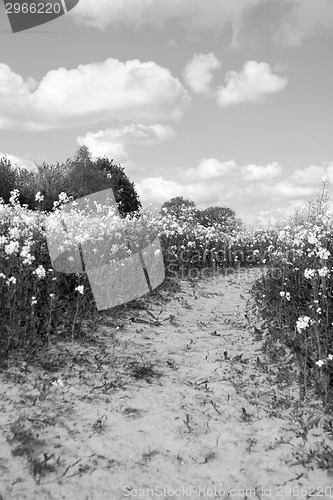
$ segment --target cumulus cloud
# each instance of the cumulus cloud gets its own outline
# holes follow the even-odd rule
[[[0,128],[47,129],[94,123],[116,121],[130,121],[142,123],[152,123],[168,120],[177,120],[182,116],[191,99],[179,81],[171,75],[170,71],[152,62],[141,62],[137,60],[129,60],[124,63],[116,59],[110,58],[103,62],[80,65],[76,68],[69,70],[62,68],[50,71],[37,83],[31,80],[25,81],[5,64],[0,64]]]
[[[332,32],[333,26],[333,2],[330,0],[301,0],[287,0],[280,1],[284,6],[284,15],[274,34],[274,39],[279,43],[285,46],[298,46],[302,44],[303,40],[309,37],[317,35],[325,35]]]
[[[297,169],[292,175],[291,180],[299,184],[308,184],[317,183],[321,177],[326,177],[331,182],[333,182],[333,161],[332,163],[328,163],[324,165],[310,165],[303,169]]]
[[[287,83],[287,78],[274,74],[269,64],[264,62],[248,61],[240,72],[233,71],[229,71],[226,76],[226,85],[218,88],[217,95],[217,101],[220,106],[225,107],[245,102],[262,102],[267,95],[283,90]]]
[[[147,25],[151,25],[160,29],[171,20],[188,29],[209,29],[214,28],[219,29],[232,26],[235,39],[241,27],[244,15],[253,5],[257,5],[263,0],[225,0],[221,1],[211,0],[132,0],[97,0],[81,0],[78,6],[73,10],[71,15],[78,21],[104,30],[108,26],[116,26],[121,24],[137,28]]]
[[[232,29],[232,46],[240,45],[241,36],[249,26],[246,21],[257,11],[262,8],[265,14],[264,19],[258,18],[270,27],[269,37],[274,37],[276,42],[289,46],[299,45],[307,37],[324,34],[333,29],[333,5],[332,0],[204,0],[81,0],[79,4],[70,14],[79,22],[102,29],[111,26],[124,25],[137,28],[147,25],[153,26],[159,29],[169,22],[173,22],[190,30],[200,29],[215,30]]]
[[[159,124],[146,125],[144,124],[131,124],[123,127],[114,127],[96,132],[89,132],[84,136],[76,138],[79,145],[86,145],[94,156],[106,156],[114,159],[116,163],[126,163],[130,160],[127,146],[132,144],[136,145],[151,146],[172,138],[174,134],[173,128]]]
[[[256,164],[250,164],[242,168],[242,178],[246,181],[255,181],[272,179],[277,177],[282,174],[282,167],[275,162],[264,166],[254,165]]]
[[[12,154],[4,153],[0,152],[0,159],[5,158],[10,161],[11,165],[16,166],[20,168],[24,168],[31,171],[36,170],[36,166],[35,162],[32,161],[27,159],[24,159]]]
[[[177,169],[177,181],[169,179],[165,176],[143,178],[137,185],[142,202],[162,205],[164,201],[176,196],[183,196],[195,202],[198,208],[206,208],[210,206],[228,206],[236,211],[237,215],[245,221],[252,219],[260,212],[270,212],[271,219],[285,217],[292,214],[295,207],[303,207],[306,201],[313,199],[320,188],[320,179],[322,175],[333,179],[333,162],[320,165],[311,165],[293,172],[283,168],[275,162],[264,165],[251,164],[247,165],[239,165],[233,160],[221,161],[216,158],[204,159],[193,169]]]
[[[220,62],[212,52],[208,54],[195,54],[193,58],[186,66],[183,73],[184,77],[186,83],[193,92],[200,94],[200,93],[209,95],[213,92],[211,86],[213,78],[213,72],[220,68]]]

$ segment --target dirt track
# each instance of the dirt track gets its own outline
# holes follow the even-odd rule
[[[0,495],[1,499],[104,500],[138,497],[202,497],[275,499],[280,498],[333,498],[333,489],[323,489],[333,484],[333,477],[309,450],[323,450],[332,444],[323,430],[324,421],[318,404],[303,410],[297,403],[298,393],[296,386],[286,381],[283,368],[289,361],[282,361],[276,366],[267,363],[261,351],[261,342],[254,339],[252,326],[245,317],[249,298],[248,289],[259,270],[249,270],[225,277],[219,276],[192,285],[182,281],[182,289],[170,301],[162,295],[149,301],[149,309],[158,321],[143,309],[132,311],[132,320],[119,320],[98,329],[94,342],[62,345],[53,350],[41,370],[29,366],[11,367],[0,374],[1,405],[0,468]]]

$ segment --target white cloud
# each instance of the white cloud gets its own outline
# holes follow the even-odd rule
[[[77,138],[79,145],[86,145],[94,156],[106,156],[113,159],[117,163],[121,163],[126,164],[129,160],[129,155],[127,146],[132,144],[150,146],[169,139],[173,137],[174,132],[171,127],[158,124],[147,125],[141,124],[132,124],[119,128],[114,127],[96,132],[88,132],[85,136]]]
[[[75,69],[69,70],[62,68],[48,72],[38,85],[30,79],[26,82],[5,64],[0,64],[0,128],[47,129],[94,123],[117,121],[130,121],[142,123],[153,123],[161,121],[180,119],[190,102],[191,98],[178,80],[172,76],[169,70],[151,62],[141,62],[137,60],[130,60],[124,63],[116,59],[109,58],[103,62],[80,65]]]
[[[272,179],[277,177],[281,175],[282,171],[282,167],[275,162],[265,166],[261,166],[253,164],[250,164],[245,167],[243,167],[242,171],[243,179],[246,181],[255,181]]]
[[[195,182],[203,180],[207,180],[222,177],[229,175],[233,175],[237,169],[237,167],[233,159],[225,162],[222,162],[215,158],[203,158],[199,163],[198,167],[194,168],[190,168],[184,171],[183,175],[184,179],[186,179],[191,182]]]
[[[242,18],[250,7],[261,2],[263,0],[225,0],[221,1],[215,0],[146,0],[81,0],[78,6],[71,12],[77,21],[103,29],[109,26],[116,26],[120,24],[138,28],[145,25],[151,25],[160,29],[169,21],[177,22],[188,29],[198,28],[205,29],[228,27],[232,25],[235,38],[242,25]]]
[[[226,85],[218,88],[217,100],[219,105],[225,107],[244,102],[261,102],[269,94],[283,90],[287,83],[287,78],[274,74],[271,69],[270,65],[264,62],[248,61],[245,64],[241,72],[229,71],[226,76]]]
[[[308,37],[319,35],[325,35],[332,32],[333,26],[333,4],[332,0],[285,0],[279,2],[284,3],[284,15],[279,26],[278,26],[274,36],[275,40],[285,46],[298,46]]]
[[[196,93],[200,93],[209,95],[213,92],[211,86],[213,78],[213,72],[220,68],[220,62],[212,52],[208,54],[195,54],[190,62],[186,66],[183,73],[184,77],[186,83],[192,91]]]
[[[317,183],[321,177],[327,177],[330,182],[333,182],[333,163],[329,163],[326,165],[310,165],[303,169],[297,169],[292,175],[291,179],[299,184],[310,184]]]
[[[306,201],[313,199],[320,188],[320,179],[322,175],[333,176],[333,162],[324,165],[310,166],[293,172],[283,168],[275,162],[264,165],[251,164],[247,165],[239,165],[233,160],[223,162],[215,158],[201,159],[196,168],[186,169],[177,169],[177,181],[168,179],[167,175],[163,176],[144,178],[138,183],[139,192],[144,205],[150,203],[160,206],[167,200],[176,196],[183,196],[195,202],[198,208],[206,208],[210,206],[228,206],[236,211],[237,215],[245,221],[252,219],[260,212],[270,212],[272,218],[284,218],[293,213],[295,207],[303,207]],[[304,177],[300,177],[300,171],[304,171]]]
[[[161,29],[166,23],[171,22],[179,24],[192,32],[196,29],[217,30],[232,29],[232,46],[239,45],[242,33],[246,32],[247,20],[251,18],[251,14],[262,7],[265,17],[258,20],[270,27],[269,38],[274,37],[277,42],[287,46],[299,45],[307,37],[324,34],[332,30],[333,24],[333,0],[111,0],[80,0],[79,4],[70,14],[79,22],[103,29],[109,26],[124,25],[137,28],[148,25]]]
[[[0,152],[0,159],[4,157],[5,157],[10,161],[11,165],[19,167],[24,168],[31,171],[36,169],[36,163],[30,160],[21,158],[15,155]]]

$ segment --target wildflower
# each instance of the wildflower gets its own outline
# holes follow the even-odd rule
[[[326,363],[322,360],[318,360],[316,363],[316,365],[318,365],[320,367],[324,365]]]
[[[310,279],[314,278],[316,272],[315,269],[307,269],[309,268],[305,269],[304,274],[304,275],[306,279]]]
[[[286,297],[287,301],[290,301],[291,297],[291,296],[290,292],[286,292]]]
[[[62,388],[64,387],[64,383],[62,379],[60,378],[58,378],[58,379],[52,382],[52,385],[57,388]]]
[[[35,201],[40,202],[42,202],[44,200],[44,196],[42,195],[40,191],[38,191],[35,196]]]
[[[319,276],[324,277],[325,277],[329,274],[329,270],[326,266],[322,267],[324,268],[318,269],[318,272]]]
[[[33,296],[31,302],[32,307],[33,305],[37,304],[37,301],[35,296]]]
[[[7,238],[4,236],[0,236],[0,245],[2,245],[6,243],[7,242]]]
[[[82,285],[80,285],[76,287],[75,290],[77,290],[82,296],[84,292],[84,286]]]
[[[311,233],[308,237],[308,241],[310,244],[314,244],[318,243],[318,240],[316,236],[312,234]]]
[[[331,354],[329,354],[327,358],[330,362],[331,361],[333,360],[333,355]]]
[[[39,277],[37,278],[41,278],[40,279],[45,277],[46,276],[46,272],[44,267],[41,265],[39,265],[37,269],[36,269],[34,273]]]
[[[302,316],[304,317],[299,317],[296,323],[296,328],[299,333],[301,332],[301,330],[308,328],[310,325],[311,320],[310,317],[306,316]]]
[[[0,272],[0,277],[4,279],[6,279],[6,278],[5,274],[1,273]]]
[[[285,292],[283,291],[281,291],[280,294],[281,297],[284,297],[285,296]]]
[[[16,284],[17,281],[15,277],[13,277],[9,278],[6,282],[8,286],[10,283]]]
[[[317,255],[318,255],[320,259],[324,260],[328,260],[328,259],[331,254],[329,250],[322,248],[317,251]]]
[[[54,293],[50,293],[49,295],[52,299],[55,295]]]
[[[18,252],[19,246],[19,242],[17,241],[12,241],[7,245],[5,247],[5,252],[9,255],[13,254],[15,251],[15,253]]]

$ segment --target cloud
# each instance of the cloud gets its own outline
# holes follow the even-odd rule
[[[33,161],[21,158],[15,155],[0,152],[0,158],[1,160],[4,156],[5,157],[10,161],[11,165],[16,166],[20,168],[24,168],[31,171],[36,169],[36,165]]]
[[[223,107],[227,107],[233,105],[246,102],[262,102],[267,95],[283,90],[287,83],[287,78],[274,74],[269,64],[264,62],[248,61],[245,64],[241,72],[229,71],[226,76],[226,85],[218,88],[217,95],[218,104]]]
[[[191,182],[195,182],[203,180],[215,179],[229,175],[233,175],[237,167],[234,160],[230,160],[225,162],[222,162],[215,158],[203,158],[199,163],[198,167],[194,168],[190,168],[184,171],[183,176],[186,179]]]
[[[239,46],[242,36],[247,29],[251,30],[251,16],[259,12],[258,22],[260,22],[259,30],[265,26],[269,26],[268,35],[269,39],[274,39],[278,43],[287,46],[299,45],[306,38],[331,32],[333,25],[333,0],[183,0],[80,0],[79,4],[70,14],[79,22],[102,29],[112,26],[125,25],[129,27],[138,29],[148,25],[160,29],[168,23],[173,22],[192,32],[196,30],[214,30],[219,31],[232,29],[232,37],[231,44],[235,47]]]
[[[248,165],[242,169],[242,175],[244,180],[252,182],[253,181],[266,180],[275,178],[281,175],[282,171],[282,167],[275,162],[264,166],[260,166],[253,164]]]
[[[153,123],[168,120],[177,120],[182,116],[191,101],[190,97],[179,81],[171,75],[170,71],[152,62],[141,62],[137,60],[129,60],[124,63],[116,59],[110,58],[103,62],[86,64],[70,70],[63,68],[49,71],[38,84],[31,79],[24,81],[21,76],[15,73],[5,64],[0,64],[0,128],[29,129],[41,130],[112,121],[130,121],[142,123]]]
[[[216,158],[205,158],[200,160],[195,168],[187,169],[177,168],[177,180],[170,180],[166,176],[146,177],[136,184],[143,205],[150,203],[160,206],[169,199],[176,196],[182,196],[195,202],[198,208],[202,209],[211,206],[228,206],[236,211],[237,216],[246,221],[254,220],[257,214],[261,212],[271,212],[271,217],[280,219],[292,215],[296,207],[303,207],[306,201],[313,199],[320,188],[320,179],[323,175],[333,180],[333,162],[317,165],[310,165],[293,172],[284,168],[276,162],[260,165],[253,164],[245,165],[238,165],[234,160],[222,161]],[[303,172],[303,176],[299,173]]]
[[[214,28],[219,30],[224,27],[233,27],[234,36],[236,37],[242,25],[242,19],[249,9],[263,0],[225,0],[221,1],[213,0],[131,0],[97,0],[81,0],[76,9],[72,11],[72,16],[78,21],[102,29],[110,26],[125,25],[131,27],[139,28],[143,26],[150,25],[160,29],[168,22],[176,22],[187,29],[209,29]]]
[[[220,62],[212,52],[208,54],[195,54],[193,58],[186,66],[183,72],[185,81],[191,90],[196,93],[210,95],[212,92],[211,84],[213,79],[213,72],[220,68]]]
[[[129,160],[128,145],[136,145],[151,146],[172,138],[175,135],[173,129],[169,126],[164,126],[160,124],[144,125],[146,124],[132,124],[119,128],[115,127],[95,132],[88,132],[85,136],[76,138],[79,145],[86,145],[94,156],[106,156],[113,159],[117,163],[121,163],[126,164]]]
[[[330,0],[301,0],[279,0],[284,6],[284,14],[279,25],[275,31],[274,38],[278,43],[287,46],[299,46],[307,38],[318,35],[325,35],[332,32],[333,26],[333,2]]]
[[[321,177],[326,177],[331,182],[333,182],[333,161],[332,163],[328,163],[320,166],[316,165],[310,165],[303,169],[298,169],[292,174],[291,180],[299,184],[308,184],[317,183]]]

